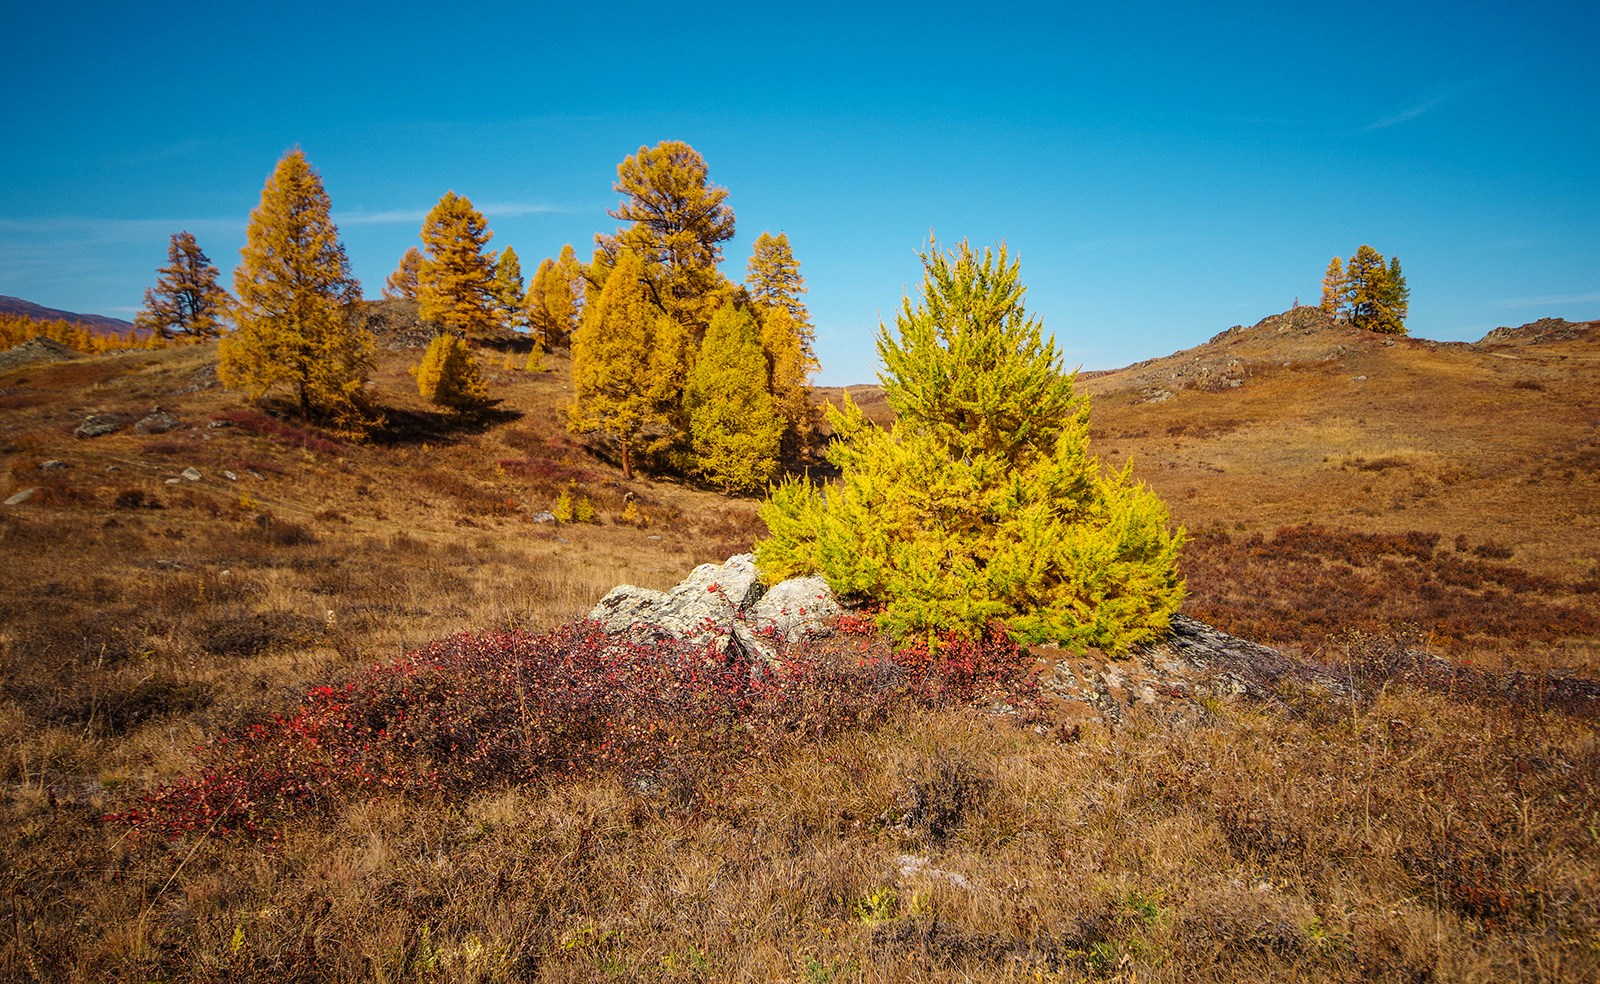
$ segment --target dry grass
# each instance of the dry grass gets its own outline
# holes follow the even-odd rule
[[[1,979],[66,981],[647,980],[1575,981],[1600,976],[1600,765],[1591,713],[1496,692],[1497,677],[1417,666],[1393,634],[1493,669],[1595,673],[1596,485],[1586,381],[1572,360],[1486,369],[1456,352],[1406,344],[1329,362],[1311,350],[1232,389],[1191,388],[1153,405],[1109,381],[1096,406],[1097,451],[1117,464],[1129,457],[1199,537],[1188,558],[1193,603],[1207,618],[1343,667],[1368,695],[1355,703],[1287,689],[1273,709],[1223,701],[1188,725],[1135,715],[1115,729],[906,703],[873,724],[817,735],[803,729],[780,756],[632,782],[619,772],[352,800],[283,826],[275,844],[203,830],[164,844],[102,819],[196,769],[194,749],[454,632],[545,629],[580,615],[620,581],[666,588],[691,567],[747,548],[761,530],[752,505],[656,478],[628,483],[560,429],[567,365],[558,353],[547,375],[494,371],[502,416],[474,428],[444,420],[411,397],[407,350],[385,355],[377,376],[394,427],[372,446],[340,444],[291,420],[260,419],[223,390],[201,389],[208,347],[104,357],[8,376],[3,437],[10,491],[42,485],[39,497],[0,516],[0,727]],[[194,426],[164,434],[73,440],[71,430],[91,409],[140,416],[158,403]],[[534,523],[564,488],[593,502],[597,524]],[[1381,407],[1349,377],[1395,375]],[[643,503],[644,527],[619,523],[627,491]]]

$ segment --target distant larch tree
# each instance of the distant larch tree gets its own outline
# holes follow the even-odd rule
[[[168,251],[169,265],[158,269],[158,278],[155,287],[145,289],[143,309],[135,316],[135,324],[168,340],[183,333],[197,340],[216,338],[222,333],[231,314],[234,299],[218,283],[219,272],[200,248],[192,234],[182,231],[171,236]]]

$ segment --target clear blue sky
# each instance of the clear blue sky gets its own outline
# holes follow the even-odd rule
[[[1543,316],[1600,319],[1600,8],[1592,2],[1347,5],[1102,3],[1045,7],[969,4],[357,4],[17,3],[7,13],[8,52],[0,68],[0,292],[58,308],[132,318],[174,231],[189,229],[230,281],[248,215],[279,156],[298,143],[323,175],[355,272],[372,298],[445,190],[469,196],[528,269],[570,241],[586,259],[594,232],[613,229],[615,165],[642,145],[678,138],[700,150],[738,217],[723,271],[741,280],[751,241],[764,230],[787,232],[808,282],[825,385],[874,380],[873,333],[921,276],[916,251],[931,229],[942,241],[1005,242],[1020,256],[1030,303],[1076,365],[1108,369],[1194,345],[1223,329],[1315,300],[1328,259],[1365,243],[1401,259],[1412,290],[1410,330],[1423,338],[1466,339]]]

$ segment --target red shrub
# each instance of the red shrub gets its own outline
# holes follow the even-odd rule
[[[271,438],[279,443],[326,454],[337,454],[343,447],[338,441],[304,427],[293,425],[257,411],[240,410],[218,415],[215,420],[224,420],[241,429],[250,433]]]
[[[997,628],[972,644],[950,643],[934,662],[907,650],[909,689],[869,667],[839,666],[818,650],[797,649],[772,666],[708,649],[630,644],[609,637],[588,622],[536,636],[502,632],[449,637],[395,664],[377,666],[344,687],[313,689],[300,711],[218,739],[203,750],[201,772],[143,797],[141,806],[113,817],[143,833],[167,839],[198,830],[262,835],[292,816],[321,813],[340,801],[386,792],[418,796],[460,796],[485,788],[601,768],[644,776],[682,769],[730,769],[753,757],[775,754],[795,738],[878,720],[903,696],[962,699],[1021,675],[1021,652]]]

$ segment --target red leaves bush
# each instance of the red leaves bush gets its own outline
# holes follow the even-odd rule
[[[380,794],[451,798],[544,777],[607,770],[631,776],[728,769],[839,727],[874,723],[904,698],[964,698],[1000,680],[1020,676],[1020,651],[997,629],[972,643],[950,642],[933,665],[925,652],[907,651],[907,688],[877,670],[815,650],[793,650],[776,666],[757,665],[735,651],[632,644],[608,637],[588,622],[536,636],[513,632],[452,636],[391,665],[377,666],[343,687],[312,690],[299,711],[220,738],[203,750],[201,771],[144,797],[139,807],[113,817],[141,833],[166,840],[199,830],[263,836],[293,817],[321,814],[345,801]]]
[[[905,671],[911,690],[925,701],[962,703],[1009,691],[1014,692],[1031,682],[1028,665],[1033,661],[1027,650],[1015,643],[1001,623],[991,621],[978,638],[964,639],[952,633],[942,637],[935,652],[925,642],[917,639],[896,652],[895,661]]]
[[[1279,528],[1272,536],[1234,537],[1221,530],[1195,531],[1180,563],[1191,593],[1185,612],[1237,636],[1281,645],[1322,646],[1352,630],[1379,634],[1395,624],[1414,624],[1455,645],[1488,639],[1518,644],[1600,634],[1600,622],[1584,582],[1571,583],[1437,548],[1438,534],[1417,532],[1374,534],[1308,524]]]
[[[300,447],[323,454],[335,454],[341,451],[342,445],[337,441],[306,428],[285,422],[258,411],[238,410],[218,415],[213,419],[227,422],[249,433],[270,438],[281,444],[293,447]]]

